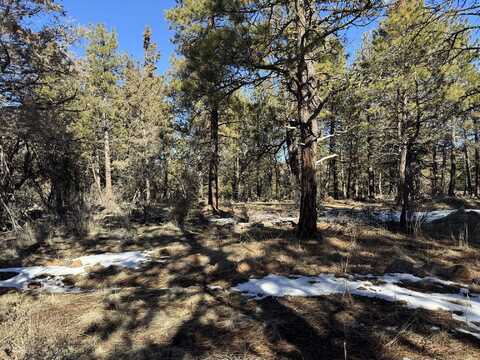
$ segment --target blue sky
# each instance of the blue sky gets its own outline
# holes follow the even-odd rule
[[[118,34],[120,51],[131,55],[138,60],[142,60],[143,48],[143,32],[146,25],[151,26],[153,33],[153,39],[157,43],[162,56],[158,66],[159,73],[163,73],[168,69],[170,58],[174,51],[174,47],[170,40],[173,35],[164,16],[165,11],[175,5],[175,0],[63,0],[62,3],[70,21],[79,25],[85,25],[103,23],[110,29],[115,29]],[[360,46],[363,32],[367,29],[373,29],[374,23],[366,28],[351,29],[347,34],[347,52],[354,56],[356,49]]]
[[[69,20],[75,24],[84,25],[103,23],[110,29],[114,29],[118,32],[119,46],[120,51],[127,53],[140,60],[143,55],[143,32],[146,25],[151,26],[153,33],[153,40],[157,43],[162,56],[158,66],[159,72],[164,73],[169,66],[170,57],[174,51],[174,47],[170,40],[173,34],[169,30],[168,22],[165,19],[164,14],[165,10],[174,6],[176,0],[64,0],[59,2],[65,7]]]

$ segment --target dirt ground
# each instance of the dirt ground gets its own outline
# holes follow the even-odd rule
[[[193,210],[182,228],[161,216],[146,224],[115,217],[102,217],[94,231],[87,237],[66,239],[53,236],[28,251],[20,251],[9,257],[3,256],[1,267],[16,265],[58,265],[81,255],[137,250],[152,250],[153,258],[161,261],[150,263],[141,270],[128,270],[114,267],[93,269],[89,275],[66,278],[65,282],[85,290],[79,294],[51,294],[28,291],[3,290],[0,296],[0,359],[390,359],[480,359],[480,339],[454,331],[458,325],[447,312],[408,309],[401,304],[357,297],[348,294],[305,298],[292,297],[251,300],[228,290],[240,282],[274,273],[279,275],[358,274],[382,274],[403,267],[420,276],[434,275],[442,278],[469,283],[473,292],[480,292],[477,281],[480,276],[480,253],[478,244],[462,244],[451,238],[434,238],[425,233],[406,236],[382,226],[347,220],[319,223],[322,239],[301,242],[295,240],[294,221],[275,222],[275,218],[296,216],[295,205],[286,203],[256,203],[224,206],[225,216],[234,216],[239,222],[235,224],[217,224],[210,222],[214,215],[204,208]],[[363,208],[361,203],[329,202],[328,208]]]

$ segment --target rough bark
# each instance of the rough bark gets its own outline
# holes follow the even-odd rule
[[[314,100],[310,82],[314,75],[314,67],[312,61],[306,58],[305,40],[307,36],[306,25],[308,21],[307,17],[305,4],[301,3],[296,4],[297,18],[297,52],[296,81],[297,91],[296,95],[297,105],[297,118],[300,128],[301,155],[300,153],[301,165],[300,190],[301,191],[300,202],[300,211],[299,222],[297,228],[297,237],[300,239],[308,239],[317,237],[317,210],[316,205],[317,189],[316,168],[317,128],[317,120],[310,110],[310,106]]]
[[[316,206],[317,184],[315,164],[316,156],[316,141],[313,140],[311,135],[312,129],[312,124],[302,124],[301,135],[302,148],[301,146],[301,179],[300,186],[301,190],[300,209],[300,214],[299,223],[297,229],[297,234],[298,238],[302,239],[315,238],[317,231],[317,210]]]

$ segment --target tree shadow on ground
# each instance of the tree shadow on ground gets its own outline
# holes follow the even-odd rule
[[[228,291],[231,287],[252,277],[262,277],[270,273],[289,275],[317,275],[325,269],[335,273],[346,269],[351,272],[368,271],[362,265],[373,260],[366,255],[371,253],[382,259],[380,269],[397,254],[392,251],[393,246],[407,252],[420,262],[429,255],[430,246],[386,232],[376,235],[367,231],[355,237],[357,249],[352,248],[352,229],[329,225],[324,228],[324,242],[308,241],[300,243],[295,240],[292,226],[277,227],[246,223],[243,233],[236,233],[233,225],[219,226],[211,224],[202,212],[195,212],[181,232],[166,235],[146,230],[136,244],[130,245],[120,238],[114,239],[107,236],[94,239],[99,245],[92,249],[92,243],[79,244],[86,251],[123,251],[137,248],[158,248],[159,254],[169,256],[166,262],[151,263],[140,271],[115,269],[92,274],[94,283],[110,288],[102,299],[101,313],[84,328],[87,339],[97,339],[97,348],[102,348],[108,359],[196,359],[216,356],[220,359],[344,359],[346,354],[348,359],[383,359],[390,360],[411,356],[451,359],[462,358],[462,354],[480,355],[477,341],[468,336],[447,332],[457,327],[450,315],[407,309],[403,305],[345,295],[305,298],[268,298],[261,300],[248,300],[240,294]],[[454,348],[462,345],[466,352],[455,353]],[[440,336],[431,326],[440,328]],[[349,267],[338,266],[349,262]],[[443,249],[440,243],[435,250]]]
[[[302,269],[293,265],[283,264],[277,259],[281,255],[296,258],[309,253],[313,260],[324,266],[331,266],[344,258],[324,256],[319,252],[336,246],[306,242],[297,248],[291,246],[292,230],[264,227],[247,230],[250,242],[266,242],[266,253],[256,254],[254,250],[248,257],[251,267],[246,270],[240,268],[230,247],[248,245],[246,240],[232,234],[232,226],[221,227],[209,225],[201,216],[183,229],[183,236],[189,249],[171,258],[170,263],[158,266],[165,270],[165,289],[136,288],[106,304],[105,317],[98,323],[88,329],[87,333],[98,337],[104,342],[118,336],[117,345],[108,359],[193,359],[211,356],[247,356],[266,359],[344,359],[346,354],[348,359],[397,359],[406,354],[425,357],[450,358],[456,355],[436,345],[435,334],[430,327],[437,326],[445,332],[453,328],[451,317],[439,318],[437,313],[410,310],[398,304],[354,297],[348,295],[307,298],[269,298],[259,301],[246,299],[241,295],[218,289],[210,288],[209,284],[222,283],[224,290],[252,276],[259,277],[267,274],[276,267],[269,267],[269,263],[280,264],[275,272],[286,273]],[[468,336],[453,334],[450,340],[474,349],[479,344]],[[407,246],[409,241],[401,242],[394,236],[386,242],[385,248],[394,243]],[[361,244],[373,250],[378,248],[378,243],[360,239]],[[348,236],[342,233],[334,236]]]

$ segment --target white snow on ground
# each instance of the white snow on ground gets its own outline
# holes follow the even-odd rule
[[[434,210],[436,211],[422,212],[414,212],[412,215],[412,221],[418,221],[428,223],[441,219],[451,214],[458,210]],[[384,211],[382,212],[374,212],[372,215],[375,220],[382,222],[399,222],[400,220],[401,212],[397,211]],[[467,209],[466,212],[476,212],[480,214],[480,210],[473,210]]]
[[[144,263],[150,260],[148,256],[148,252],[143,252],[133,251],[135,252],[111,253],[100,254],[94,255],[84,256],[77,259],[81,262],[83,266],[90,266],[98,264],[107,267],[113,265],[128,268],[137,268]]]
[[[238,222],[233,218],[213,218],[209,220],[212,223],[218,226],[223,226],[232,224],[236,224]]]
[[[472,334],[480,339],[480,327],[472,322],[480,322],[480,294],[470,294],[465,285],[448,282],[432,277],[420,278],[410,274],[399,274],[395,273],[382,276],[369,275],[358,280],[343,278],[338,278],[330,274],[323,274],[315,277],[295,276],[290,278],[271,274],[261,279],[252,279],[233,288],[234,291],[240,292],[245,296],[258,300],[270,296],[278,297],[291,296],[301,296],[305,297],[347,293],[364,297],[380,299],[391,302],[403,302],[407,307],[412,309],[421,308],[429,310],[444,310],[452,313],[455,320],[465,323],[469,329],[457,329],[462,332]],[[457,285],[460,289],[458,294],[435,293],[425,293],[401,287],[402,282],[419,282],[424,281],[446,285]],[[376,286],[370,281],[375,280]]]
[[[75,292],[76,289],[64,285],[62,279],[68,275],[79,275],[87,273],[87,268],[97,264],[106,267],[113,265],[126,268],[136,269],[145,263],[151,261],[148,252],[135,252],[111,253],[85,256],[72,260],[80,262],[82,266],[77,267],[57,266],[39,266],[11,268],[0,269],[0,273],[16,273],[17,275],[6,280],[0,281],[0,288],[14,288],[22,290],[28,289],[28,285],[34,280],[40,284],[42,289],[51,292]]]
[[[400,222],[401,211],[391,211],[387,210],[381,211],[373,211],[369,213],[344,210],[335,210],[329,209],[320,212],[318,218],[323,221],[336,223],[342,219],[350,220],[355,219],[366,221],[372,221],[381,223],[392,222]],[[273,214],[267,214],[263,213],[250,216],[250,223],[270,223],[274,225],[291,224],[298,224],[298,217],[290,216],[284,217]],[[414,212],[411,216],[410,220],[415,222],[424,223],[429,223],[443,218],[458,210],[435,210],[431,211]],[[208,221],[217,226],[235,225],[238,221],[233,218],[213,218]],[[476,209],[467,209],[466,212],[475,212],[480,214],[480,210]]]
[[[298,217],[281,217],[271,220],[271,223],[274,224],[294,223],[297,224],[298,222]]]

